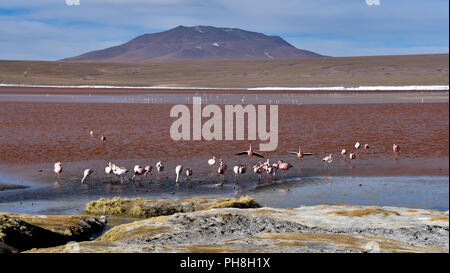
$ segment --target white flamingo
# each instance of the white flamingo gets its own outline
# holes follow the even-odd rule
[[[210,167],[214,167],[216,163],[216,158],[214,155],[212,158],[208,160],[208,163]]]
[[[333,160],[332,155],[333,155],[332,153],[327,156],[321,159],[323,160],[320,160],[326,164],[331,164]],[[328,166],[325,167],[328,169]]]
[[[60,177],[61,172],[62,174],[62,163],[60,162],[56,162],[54,165],[54,171],[58,178],[59,179]]]
[[[109,161],[108,166],[105,167],[105,173],[109,175],[113,174],[113,167],[112,169],[113,164],[110,162]]]
[[[180,182],[179,181],[180,176],[183,169],[183,166],[181,165],[177,165],[175,169],[176,177],[176,183]]]
[[[89,169],[85,169],[83,175],[83,179],[82,177],[81,183],[84,183],[84,180],[94,172],[93,170]]]
[[[142,176],[140,175],[144,174],[144,168],[139,165],[135,165],[134,168],[134,174],[132,178],[133,181],[135,181],[136,176],[140,176],[142,180]]]
[[[190,177],[191,177],[193,173],[192,169],[188,168],[187,167],[185,174],[186,172],[186,177],[189,178],[190,181]]]
[[[129,172],[126,168],[113,165],[114,166],[113,171],[114,174],[120,177],[121,183],[123,183],[123,175],[124,175]]]
[[[398,153],[400,150],[400,146],[396,144],[393,144],[393,149],[394,153]]]
[[[156,164],[156,168],[158,172],[159,173],[160,173],[164,170],[164,166],[161,161],[158,161]]]

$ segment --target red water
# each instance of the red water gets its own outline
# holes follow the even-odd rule
[[[178,157],[189,158],[199,156],[231,156],[233,153],[247,148],[249,141],[175,141],[171,139],[169,132],[170,125],[175,119],[168,116],[172,105],[144,104],[98,104],[27,102],[1,102],[0,107],[0,164],[22,164],[44,162],[127,159],[134,158],[169,158]],[[449,114],[448,103],[427,103],[420,104],[289,105],[280,105],[279,110],[279,143],[277,151],[265,153],[268,157],[283,154],[287,150],[295,150],[301,144],[305,152],[313,152],[321,156],[332,152],[337,153],[343,148],[351,149],[356,141],[370,144],[371,158],[382,158],[392,155],[392,143],[400,144],[402,158],[440,158],[449,156]],[[103,142],[99,140],[101,134],[106,135],[107,141]],[[97,133],[95,137],[88,136],[91,129]],[[252,141],[257,149],[259,141]]]

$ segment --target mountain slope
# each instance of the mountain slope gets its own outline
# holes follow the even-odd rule
[[[163,32],[143,35],[135,38],[123,44],[101,50],[93,51],[71,58],[63,59],[67,61],[141,61],[167,59],[278,59],[297,58],[320,57],[321,55],[310,51],[298,49],[294,47],[278,36],[269,36],[259,33],[232,28],[219,28],[208,26],[201,26],[189,27],[179,26],[170,30]]]

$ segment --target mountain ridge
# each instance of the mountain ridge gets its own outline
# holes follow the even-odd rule
[[[179,26],[163,32],[143,34],[128,41],[122,44],[104,49],[91,51],[74,57],[63,59],[63,61],[139,61],[162,60],[191,59],[280,59],[321,57],[323,56],[314,52],[302,49],[298,49],[290,44],[279,36],[269,36],[261,33],[243,30],[238,28],[232,28],[205,26],[199,25],[194,27]]]

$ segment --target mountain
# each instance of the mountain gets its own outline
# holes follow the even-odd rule
[[[64,61],[113,61],[126,62],[156,60],[191,59],[280,59],[299,58],[320,57],[321,55],[313,52],[296,48],[278,36],[268,36],[260,33],[247,31],[235,28],[220,28],[209,26],[198,26],[192,27],[178,26],[178,27],[159,33],[145,34],[120,45],[100,50],[93,51],[74,57],[64,59]]]

